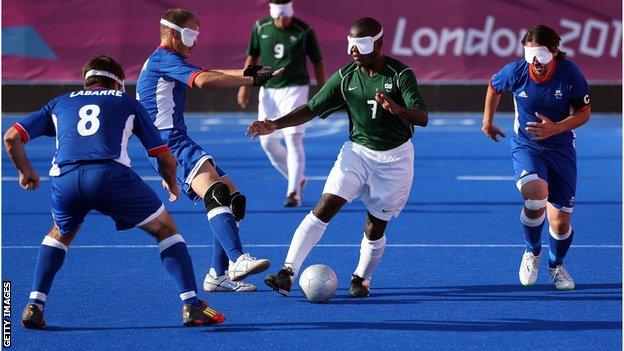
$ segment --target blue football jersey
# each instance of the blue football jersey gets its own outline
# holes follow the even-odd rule
[[[532,142],[544,145],[557,145],[571,143],[574,138],[574,131],[569,131],[558,134],[542,141],[532,141],[532,135],[526,132],[527,122],[541,122],[535,115],[537,111],[555,123],[569,117],[573,111],[589,108],[589,87],[583,75],[574,63],[566,59],[555,60],[553,69],[541,80],[534,75],[528,63],[523,59],[519,59],[506,65],[498,72],[491,77],[490,87],[496,93],[511,91],[513,95],[515,110],[515,118],[514,125],[515,137],[527,142]]]
[[[150,55],[144,64],[137,82],[136,97],[146,109],[154,124],[159,130],[172,129],[185,132],[186,128],[183,117],[187,85],[192,87],[195,77],[203,71],[202,69],[187,63],[183,57],[165,47],[159,47]]]
[[[43,135],[56,137],[56,149],[49,174],[58,177],[82,163],[104,160],[114,160],[128,167],[132,164],[127,151],[128,141],[134,133],[152,157],[169,149],[160,136],[142,105],[132,97],[120,91],[104,88],[94,88],[69,93],[58,97],[50,101],[41,109],[33,113],[13,126],[20,133],[24,143]]]

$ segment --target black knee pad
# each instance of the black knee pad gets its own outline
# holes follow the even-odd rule
[[[246,211],[246,196],[242,194],[238,191],[231,194],[231,205],[230,205],[232,212],[233,216],[239,221],[243,219],[245,215]]]
[[[224,206],[230,207],[231,201],[230,191],[228,186],[222,182],[216,182],[209,188],[204,196],[204,201],[207,212],[217,207]]]

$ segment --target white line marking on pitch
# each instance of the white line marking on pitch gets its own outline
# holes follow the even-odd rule
[[[527,245],[487,244],[388,244],[387,247],[404,248],[523,248]],[[70,247],[73,249],[157,249],[158,245],[76,245]],[[575,248],[615,249],[621,249],[623,245],[571,245]],[[268,248],[274,248],[289,247],[289,244],[248,244],[247,247]],[[360,244],[321,244],[314,247],[329,248],[356,247],[360,247]],[[1,248],[4,249],[39,249],[41,246],[27,245],[20,246],[18,245],[8,245]],[[212,248],[214,245],[187,245],[188,248]],[[543,247],[548,247],[548,245],[543,245]]]
[[[476,181],[505,181],[514,180],[514,176],[478,176],[464,175],[455,176],[457,180]]]

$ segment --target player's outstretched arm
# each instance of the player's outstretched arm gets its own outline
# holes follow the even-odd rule
[[[281,75],[284,70],[283,68],[274,71],[267,67],[257,66],[252,66],[242,70],[233,70],[217,69],[204,71],[195,77],[194,81],[194,85],[201,88],[235,87],[244,86],[261,86],[265,84],[273,77]]]
[[[275,130],[287,127],[300,125],[309,121],[315,116],[311,109],[306,104],[299,107],[282,117],[275,120],[271,120],[255,121],[251,123],[246,132],[246,135],[250,136],[252,139],[260,135],[267,135],[273,133]]]
[[[495,93],[493,90],[488,87],[485,99],[483,116],[482,127],[481,129],[485,136],[491,140],[498,142],[497,136],[505,137],[505,135],[500,128],[493,124],[494,115],[500,101],[500,94]]]
[[[166,151],[155,156],[157,160],[159,172],[163,180],[163,187],[170,192],[169,202],[175,202],[179,196],[179,187],[176,181],[177,162],[175,157],[170,151]]]
[[[19,173],[19,183],[21,187],[27,190],[33,190],[39,187],[40,178],[36,171],[32,167],[28,159],[25,150],[24,143],[20,134],[16,129],[12,127],[4,134],[4,141],[7,153]]]
[[[377,91],[375,95],[375,99],[383,108],[391,113],[400,117],[406,120],[409,124],[425,127],[428,123],[428,114],[425,110],[408,108],[404,106],[398,104],[391,98],[387,95]]]

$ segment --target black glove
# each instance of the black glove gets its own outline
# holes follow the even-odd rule
[[[252,77],[252,82],[253,86],[262,86],[266,84],[273,76],[273,70],[268,66],[253,65],[253,66],[250,65],[244,70],[243,75],[244,76]]]

